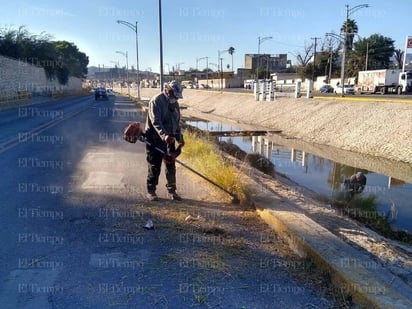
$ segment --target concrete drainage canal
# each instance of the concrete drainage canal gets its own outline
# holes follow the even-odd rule
[[[185,124],[201,130],[210,132],[225,144],[232,144],[248,154],[258,154],[265,158],[273,164],[276,173],[281,173],[300,185],[305,187],[318,194],[332,199],[343,190],[343,181],[359,171],[367,176],[367,184],[362,194],[363,198],[374,194],[378,213],[387,218],[392,228],[412,233],[412,165],[400,162],[395,162],[380,158],[349,152],[320,145],[316,145],[282,137],[279,133],[274,131],[261,136],[257,130],[247,131],[251,134],[238,134],[245,131],[241,128],[227,124],[202,120],[189,120]]]

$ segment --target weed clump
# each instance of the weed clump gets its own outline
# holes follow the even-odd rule
[[[241,202],[245,202],[250,200],[250,194],[245,184],[239,181],[239,176],[234,166],[231,162],[220,155],[213,143],[206,136],[201,136],[193,131],[191,132],[185,132],[185,146],[182,151],[181,155],[185,162],[195,170],[202,174],[234,195],[238,197]]]
[[[360,196],[356,196],[353,198],[348,200],[345,196],[345,192],[339,192],[333,197],[332,205],[338,208],[342,213],[342,214],[354,219],[382,235],[388,238],[410,244],[412,244],[412,234],[405,231],[393,229],[386,215],[383,214],[377,210],[377,196],[373,194],[364,197]]]

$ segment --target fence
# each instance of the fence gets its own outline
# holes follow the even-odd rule
[[[306,98],[313,98],[313,81],[307,80],[303,86],[301,81],[299,80],[294,84],[290,84],[286,85],[284,84],[277,86],[276,81],[270,80],[263,81],[253,82],[253,90],[254,96],[256,101],[273,101],[281,97],[298,98],[302,97],[302,91],[306,92]]]

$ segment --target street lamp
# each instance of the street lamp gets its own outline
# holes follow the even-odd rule
[[[170,75],[170,68],[169,63],[166,63],[163,65],[167,66],[168,70],[167,73],[168,71],[168,75]]]
[[[228,48],[227,50],[218,50],[218,72],[219,70],[219,63],[220,65],[220,89],[222,89],[223,83],[223,67],[222,62],[223,58],[221,58],[221,55],[226,52],[229,52]]]
[[[129,80],[128,69],[128,52],[117,51],[115,52],[121,54],[126,57],[126,73],[128,93],[129,98],[130,96]]]
[[[207,67],[211,65],[216,67],[218,72],[219,72],[219,65],[215,63],[208,62],[208,66]],[[213,89],[213,78],[211,83],[212,83],[211,89],[212,87]]]
[[[138,39],[137,22],[136,20],[135,25],[129,22],[121,20],[117,20],[117,23],[122,24],[133,30],[135,32],[136,50],[136,59],[137,79],[137,96],[139,100],[140,98],[140,85],[139,70],[139,66]]]
[[[114,64],[115,64],[117,73],[118,73],[118,78],[120,79],[119,65],[119,61],[109,61]]]
[[[198,73],[198,62],[205,59],[206,61],[206,74],[207,88],[208,86],[208,58],[207,56],[205,57],[197,58],[196,61],[196,69]]]
[[[344,41],[343,44],[343,48],[341,66],[341,78],[342,94],[342,98],[344,95],[344,74],[346,57],[347,39],[348,30],[347,28],[348,24],[349,16],[358,10],[362,8],[367,8],[370,6],[367,4],[360,4],[362,5],[358,5],[351,8],[349,8],[349,5],[346,5],[346,14],[345,31],[343,34]]]
[[[176,64],[176,65],[177,70],[180,70],[180,65],[183,64],[184,64],[184,62],[180,62]]]
[[[160,89],[162,93],[164,90],[164,83],[163,64],[163,48],[162,29],[162,17],[161,0],[158,0],[158,11],[159,21],[158,19],[159,25],[159,39],[160,59]]]
[[[256,82],[258,79],[258,70],[260,66],[260,47],[261,43],[263,43],[265,41],[273,38],[272,36],[268,36],[261,38],[259,35],[258,40],[258,63],[256,69]]]

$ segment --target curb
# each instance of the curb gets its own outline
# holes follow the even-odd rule
[[[348,96],[342,97],[322,96],[314,96],[314,99],[319,100],[327,100],[342,101],[361,102],[365,102],[386,103],[395,103],[408,104],[412,104],[412,99],[408,99],[402,98],[403,99],[386,98],[382,98],[362,97],[354,97]]]
[[[267,224],[288,241],[290,248],[303,257],[310,257],[319,268],[329,274],[332,282],[342,293],[351,295],[355,303],[363,308],[412,308],[412,291],[403,281],[381,266],[376,263],[373,268],[365,267],[365,261],[371,260],[370,256],[351,246],[309,218],[299,210],[294,208],[291,204],[283,202],[273,194],[265,193],[258,196],[255,200],[257,213]]]

